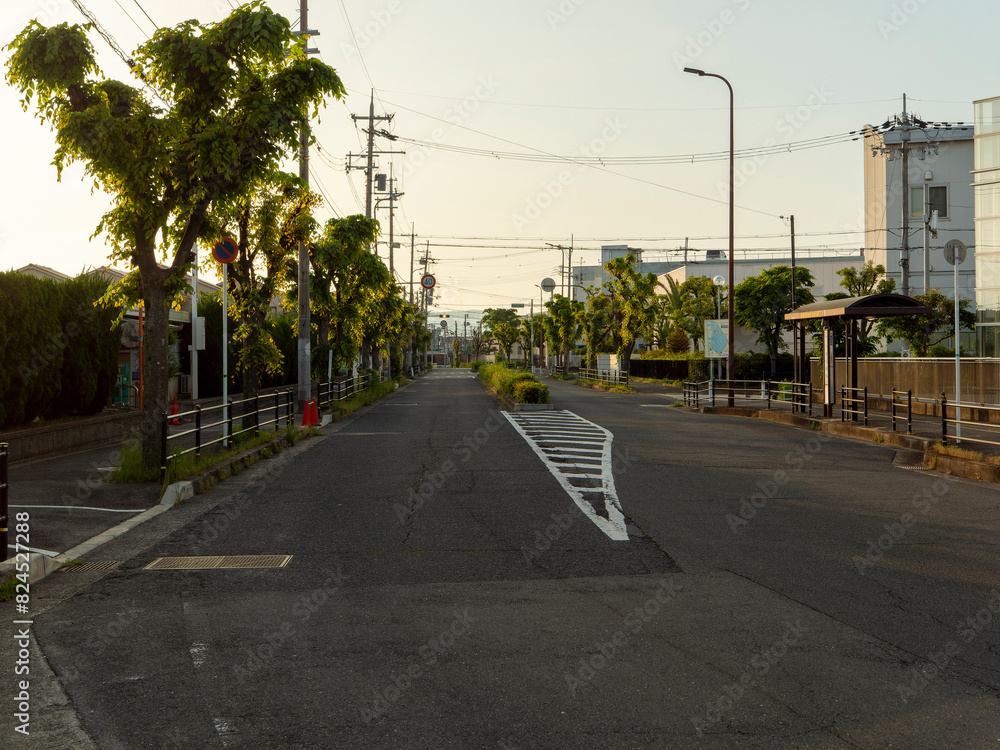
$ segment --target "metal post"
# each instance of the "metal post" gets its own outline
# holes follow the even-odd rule
[[[254,395],[254,419],[255,437],[259,436],[260,432],[260,414],[259,397],[259,393]]]
[[[868,389],[866,385],[863,390],[864,406],[864,426],[867,427],[868,425]]]
[[[844,407],[846,402],[845,399],[845,391],[842,386],[841,393],[841,419],[842,423],[846,421],[845,418],[845,412]]]
[[[941,393],[941,418],[942,440],[943,444],[947,445],[947,431],[946,412],[947,402],[945,394]]]
[[[897,412],[896,391],[893,385],[890,389],[891,399],[891,429],[894,433],[896,430],[896,410]]]
[[[165,412],[161,418],[161,463],[160,480],[161,484],[165,481],[167,470],[167,444],[168,422],[168,417]]]
[[[0,560],[6,560],[9,554],[8,550],[9,536],[9,475],[8,471],[9,449],[8,443],[0,443],[0,530],[3,536],[3,547]]]
[[[224,436],[226,439],[225,444],[227,448],[232,447],[233,441],[233,402],[231,398],[227,400],[227,408],[225,409],[226,415],[226,425],[227,431]]]
[[[201,455],[201,448],[202,444],[201,433],[202,416],[201,405],[197,404],[195,407],[195,433],[196,451],[195,453],[196,459],[200,459]]]
[[[956,251],[953,256],[954,284],[954,326],[955,359],[956,401],[956,442],[961,443],[961,370],[960,347],[960,311],[958,281],[959,255]]]
[[[274,412],[275,416],[274,421],[274,426],[276,433],[280,428],[280,399],[279,394],[275,391],[275,401]]]
[[[225,404],[229,401],[228,396],[228,322],[227,318],[228,312],[228,276],[227,272],[228,264],[223,264],[222,314],[222,403]],[[231,433],[231,418],[228,422],[229,433],[223,433],[223,437],[228,437]],[[226,419],[227,410],[223,409],[223,418]],[[231,405],[228,410],[231,417]]]
[[[908,398],[907,421],[907,433],[911,435],[913,431],[912,410],[912,390],[908,390],[907,394]]]

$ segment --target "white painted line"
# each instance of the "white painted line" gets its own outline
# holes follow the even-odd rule
[[[85,506],[65,505],[53,506],[55,505],[10,505],[10,508],[48,509],[64,509],[81,510],[100,511],[114,513],[142,513],[147,509],[111,509]]]
[[[575,419],[577,428],[584,424],[601,432],[605,437],[602,450],[587,453],[595,453],[601,456],[601,488],[579,488],[570,483],[570,478],[561,471],[560,465],[552,461],[546,451],[522,427],[522,423],[529,423],[533,420],[528,416],[522,414],[518,420],[505,411],[504,416],[528,443],[580,510],[604,533],[611,539],[617,541],[630,541],[615,488],[612,467],[612,447],[613,435],[602,427],[565,410],[563,414],[570,415]],[[599,515],[590,501],[583,497],[583,492],[602,492],[605,498],[605,508],[608,518]],[[596,479],[593,475],[588,475],[587,479]]]
[[[369,436],[392,435],[402,435],[402,432],[372,432],[350,433],[343,433],[339,432],[334,435],[341,436]]]
[[[21,546],[19,550],[26,550],[29,552],[37,553],[45,556],[55,558],[61,553],[41,549]],[[18,549],[17,544],[7,544],[8,549]]]

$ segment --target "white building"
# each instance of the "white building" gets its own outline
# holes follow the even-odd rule
[[[1000,353],[1000,97],[975,102],[975,154],[973,178],[975,195],[976,293],[978,354],[984,357],[997,357]]]
[[[953,268],[944,260],[944,246],[949,240],[959,239],[969,247],[966,259],[959,267],[959,295],[975,300],[975,267],[974,196],[970,175],[974,167],[973,127],[934,124],[919,127],[915,123],[905,133],[899,126],[884,133],[870,127],[865,130],[864,146],[865,242],[866,259],[885,266],[888,277],[895,279],[897,291],[902,293],[902,236],[904,188],[908,188],[909,288],[909,295],[922,294],[926,288],[937,289],[949,298],[954,296]],[[938,210],[936,239],[929,230],[926,239],[929,250],[925,255],[925,221],[929,221],[933,210]],[[908,179],[903,179],[903,145],[908,143]],[[925,262],[928,269],[928,284],[924,283]]]

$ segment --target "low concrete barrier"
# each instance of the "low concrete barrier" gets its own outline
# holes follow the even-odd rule
[[[141,425],[141,412],[134,411],[66,421],[38,427],[0,433],[0,441],[9,443],[11,463],[32,459],[46,458],[96,448],[120,444],[131,434],[139,430]]]

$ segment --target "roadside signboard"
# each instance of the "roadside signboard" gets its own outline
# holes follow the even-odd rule
[[[728,354],[729,328],[728,319],[711,319],[704,322],[705,357],[711,359],[728,359]]]
[[[421,278],[420,282],[422,287],[429,290],[434,288],[436,281],[435,277],[430,274],[424,274]]]

